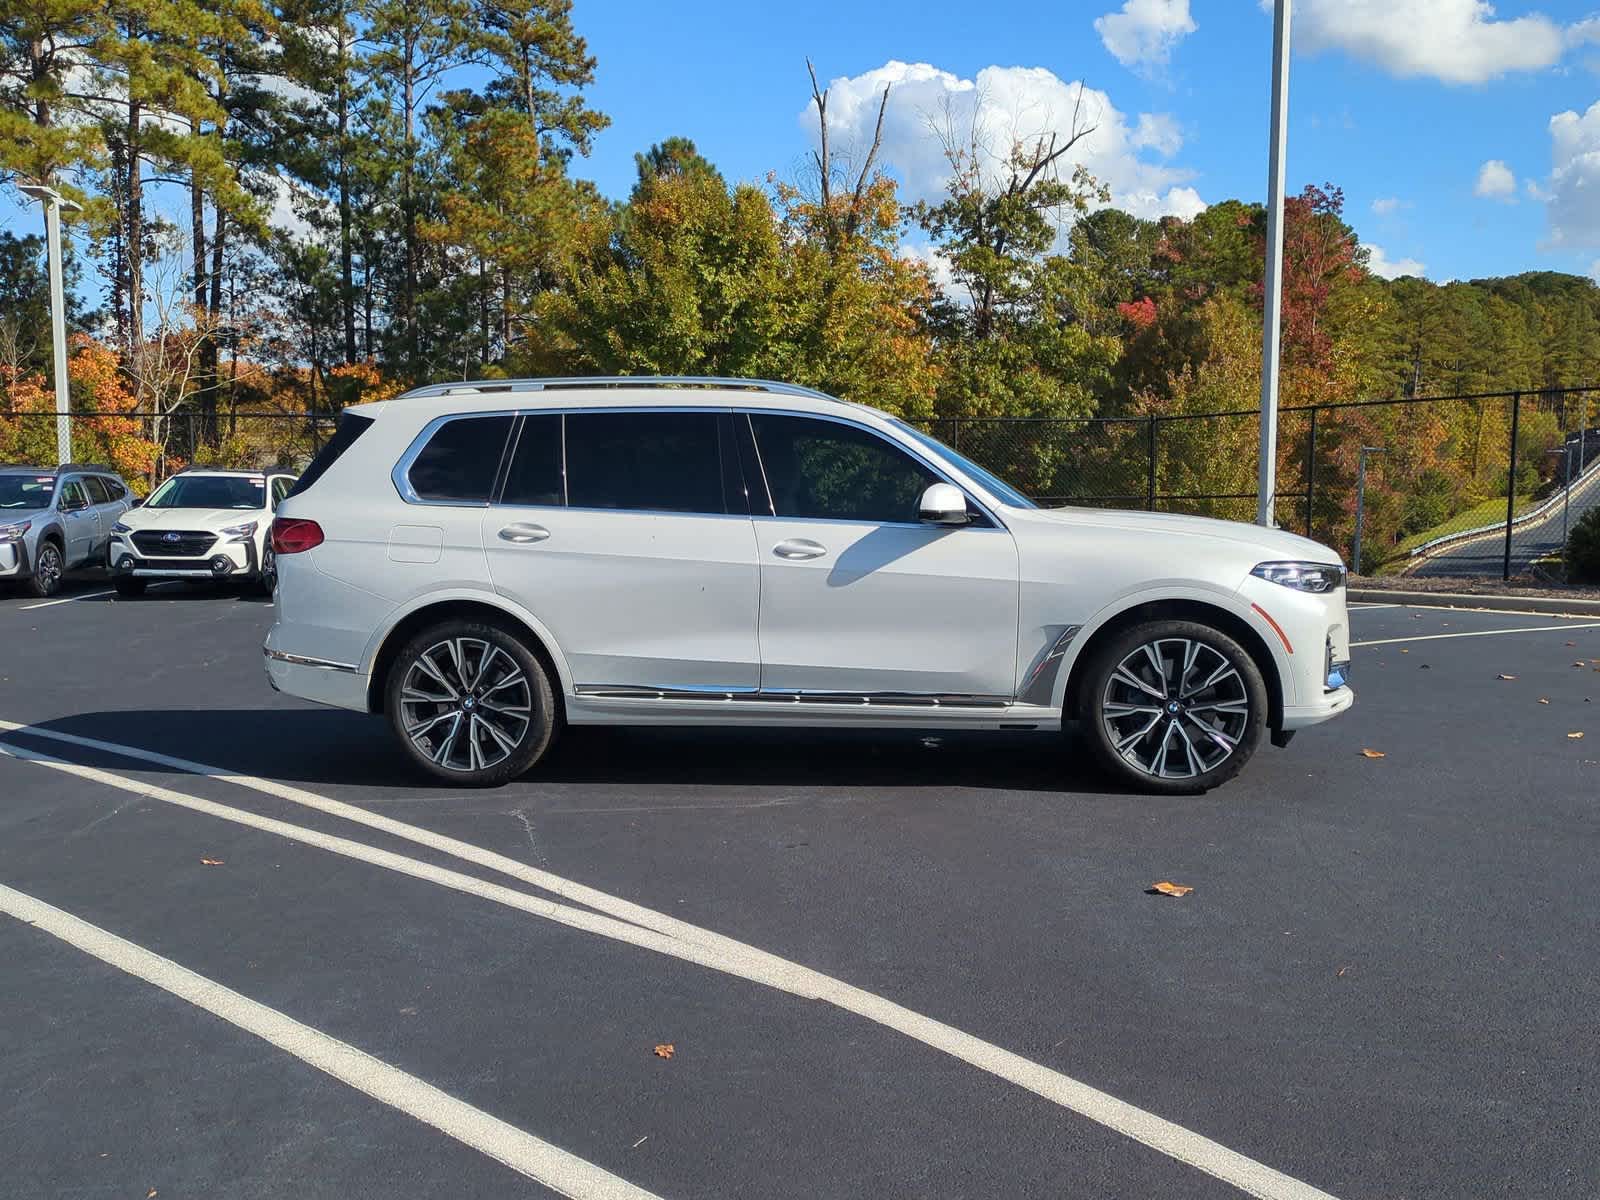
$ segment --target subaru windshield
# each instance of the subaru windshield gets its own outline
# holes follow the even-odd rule
[[[265,477],[181,475],[170,479],[150,498],[145,507],[152,509],[232,509],[255,510],[265,507]]]
[[[53,497],[55,485],[54,477],[11,474],[0,476],[0,510],[38,509],[48,507]]]

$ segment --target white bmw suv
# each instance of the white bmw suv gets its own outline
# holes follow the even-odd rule
[[[124,597],[141,595],[152,581],[174,579],[232,581],[252,584],[270,595],[276,585],[276,568],[268,534],[274,510],[295,483],[295,476],[279,472],[198,468],[187,468],[170,477],[139,506],[125,513],[113,528],[106,560],[117,592]]]
[[[1234,776],[1267,735],[1277,744],[1351,706],[1345,569],[1330,548],[1285,532],[1201,518],[1081,508],[1043,509],[975,464],[893,416],[796,386],[744,380],[630,378],[493,382],[433,386],[345,411],[338,432],[281,506],[271,532],[278,573],[276,620],[263,646],[271,685],[294,696],[388,717],[405,753],[426,772],[456,784],[498,785],[536,764],[563,723],[1058,730],[1078,719],[1097,758],[1124,783],[1159,793],[1206,789]]]

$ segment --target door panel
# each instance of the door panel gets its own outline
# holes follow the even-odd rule
[[[1000,528],[939,528],[759,518],[754,522],[763,557],[759,637],[764,691],[906,692],[1010,697],[1014,692],[1018,591],[1018,556],[1011,534]]]
[[[483,515],[482,537],[496,589],[526,607],[550,628],[578,685],[754,690],[760,681],[756,626],[760,579],[754,534],[743,493],[728,411],[619,411],[527,415],[519,426],[500,501]]]
[[[62,486],[58,504],[66,545],[65,557],[67,567],[76,567],[88,561],[93,554],[98,535],[98,523],[81,481],[71,480]]]
[[[485,511],[482,537],[495,590],[527,608],[551,630],[578,685],[754,689],[760,680],[755,625],[760,583],[753,531],[748,517],[545,508],[502,505]]]

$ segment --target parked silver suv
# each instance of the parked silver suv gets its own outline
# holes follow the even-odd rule
[[[26,581],[35,595],[46,598],[59,590],[65,571],[104,565],[114,525],[135,503],[126,484],[113,468],[101,465],[68,463],[53,467],[0,465],[0,581]]]

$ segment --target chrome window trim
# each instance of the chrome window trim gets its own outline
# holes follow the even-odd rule
[[[451,421],[490,418],[511,418],[515,433],[520,411],[508,408],[502,409],[443,414],[428,421],[411,442],[390,473],[392,483],[404,503],[420,506],[462,508],[489,508],[505,457],[512,438],[509,432],[502,450],[502,457],[491,480],[490,498],[481,501],[459,500],[428,500],[417,495],[409,480],[409,470],[438,429]]]

